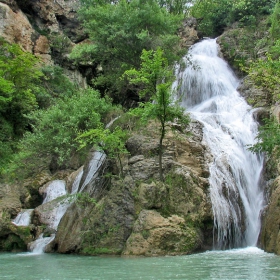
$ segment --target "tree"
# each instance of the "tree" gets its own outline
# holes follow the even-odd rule
[[[36,109],[37,109],[37,104],[36,95],[40,92],[39,81],[43,74],[38,67],[38,58],[31,54],[32,53],[25,52],[16,44],[10,44],[1,39],[0,40],[0,132],[0,174],[3,167],[6,165],[9,158],[16,149],[16,144],[28,127],[29,122],[26,115]]]
[[[191,11],[192,16],[200,19],[198,29],[206,35],[209,36],[216,36],[221,34],[227,26],[231,25],[235,22],[239,22],[243,25],[250,26],[255,26],[258,20],[264,15],[268,15],[276,0],[237,0],[233,1],[223,0],[198,0],[200,1],[195,1]]]
[[[152,119],[160,121],[159,156],[159,168],[160,180],[164,181],[162,160],[163,152],[163,142],[167,129],[170,125],[170,123],[175,121],[181,124],[187,125],[190,120],[188,116],[184,114],[184,109],[179,106],[179,102],[174,100],[171,89],[173,75],[171,70],[168,70],[166,57],[165,59],[162,51],[159,47],[156,51],[143,51],[141,58],[142,61],[140,70],[133,69],[125,72],[126,75],[131,83],[142,87],[141,94],[150,95],[150,101],[145,103],[140,103],[138,108],[131,110],[130,114],[140,116],[143,124]]]
[[[79,159],[79,164],[82,162],[89,149],[79,150],[79,144],[76,140],[79,134],[88,130],[100,127],[105,120],[106,115],[115,109],[108,98],[100,98],[99,92],[89,89],[77,92],[70,98],[58,99],[55,105],[45,109],[35,111],[28,115],[29,120],[33,130],[25,133],[23,138],[19,143],[19,153],[15,155],[11,164],[7,168],[7,172],[11,178],[13,172],[17,176],[25,177],[29,175],[28,172],[34,173],[43,168],[48,168],[52,171],[71,167],[71,158]]]
[[[93,63],[102,65],[102,71],[94,81],[94,85],[114,96],[116,101],[122,102],[126,99],[127,87],[126,81],[119,79],[125,71],[134,67],[138,68],[140,64],[140,57],[143,49],[150,50],[154,50],[159,46],[166,50],[166,54],[169,60],[173,61],[177,58],[179,37],[176,34],[177,29],[181,22],[182,16],[171,14],[164,8],[160,7],[156,0],[132,0],[130,1],[122,0],[114,2],[93,0],[94,1],[83,1],[83,5],[80,11],[80,18],[84,22],[84,26],[89,35],[92,45],[83,44],[74,49],[72,57],[78,60],[82,59],[85,54]]]
[[[168,13],[180,14],[184,14],[188,9],[190,5],[191,1],[189,0],[157,0],[157,1],[161,7],[165,8],[170,12]]]
[[[18,44],[7,44],[4,40],[0,40],[0,109],[1,119],[8,121],[13,128],[14,136],[21,136],[25,130],[27,123],[26,114],[37,108],[37,104],[36,95],[39,90],[37,83],[43,74],[38,67],[38,59],[30,53],[22,51]]]
[[[276,3],[272,13],[270,17],[271,24],[270,33],[272,38],[275,39],[279,39],[280,35],[280,5],[279,0]]]

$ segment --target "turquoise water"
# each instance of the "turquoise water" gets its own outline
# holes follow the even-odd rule
[[[143,279],[147,280],[176,279],[256,279],[264,280],[267,279],[280,279],[280,257],[270,254],[265,253],[261,250],[256,248],[248,248],[225,251],[211,251],[199,254],[189,255],[185,256],[140,258],[138,257],[95,257],[68,255],[50,254],[33,255],[28,253],[24,254],[18,254],[4,253],[0,254],[0,279],[30,280],[35,279],[53,280],[60,279],[77,279],[84,280],[88,279],[109,280],[126,280]]]

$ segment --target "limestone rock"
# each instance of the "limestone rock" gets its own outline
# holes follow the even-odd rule
[[[261,89],[255,85],[253,81],[247,76],[241,82],[237,90],[240,92],[241,96],[242,96],[246,99],[249,104],[255,107],[263,107],[267,106],[268,102],[268,101],[266,98],[266,93]]]
[[[277,104],[277,105],[272,108],[272,114],[277,118],[275,119],[279,122],[277,123],[280,123],[280,105]]]
[[[198,34],[196,29],[197,25],[197,20],[194,18],[186,18],[188,19],[184,19],[182,26],[179,30],[179,35],[181,39],[181,47],[185,48],[189,48],[191,46],[199,40]]]
[[[24,12],[30,16],[40,30],[46,30],[46,29],[50,32],[64,33],[73,41],[80,41],[84,36],[80,25],[77,19],[77,11],[80,6],[80,0],[71,0],[67,1],[61,0],[50,0],[34,1],[30,0],[24,1],[18,0],[18,5],[21,9]]]
[[[280,255],[280,232],[279,227],[280,221],[280,217],[279,213],[280,209],[280,177],[277,177],[274,182],[272,186],[272,190],[269,203],[265,210],[262,227],[260,239],[261,246],[265,251],[273,253]]]
[[[27,189],[21,189],[19,186],[15,185],[4,184],[0,184],[0,217],[15,218],[18,212],[20,212],[21,208],[21,199],[22,199],[27,195],[26,190]]]
[[[22,251],[26,250],[28,242],[30,242],[33,238],[31,233],[32,227],[17,227],[10,222],[17,216],[17,214],[21,211],[22,203],[28,195],[27,191],[24,187],[17,185],[0,184],[0,251]]]
[[[58,225],[60,221],[60,220],[65,213],[69,206],[70,202],[65,196],[62,196],[41,205],[34,209],[34,210],[32,222],[35,226],[44,225],[53,230],[57,230]]]
[[[131,232],[134,220],[134,201],[129,189],[134,189],[134,183],[130,177],[126,177],[121,185],[117,180],[113,182],[114,186],[103,195],[103,198],[94,203],[88,203],[84,204],[77,201],[71,206],[62,220],[59,226],[55,242],[59,252],[63,253],[72,252],[81,252],[87,254],[102,254],[106,253],[115,254],[122,252],[124,245]]]
[[[108,176],[107,172],[114,169],[114,161],[105,161],[100,170],[100,174],[89,177],[92,155],[83,167],[73,173],[66,171],[58,173],[52,176],[46,173],[26,183],[26,188],[36,196],[36,203],[27,198],[26,205],[36,205],[32,221],[34,228],[32,235],[37,237],[43,232],[48,236],[56,231],[56,238],[46,247],[46,252],[77,253],[96,255],[105,254],[125,254],[146,255],[185,254],[211,247],[213,222],[211,214],[211,206],[208,194],[208,172],[207,165],[211,157],[202,143],[202,125],[194,121],[189,129],[193,132],[191,136],[187,136],[187,131],[181,128],[175,133],[171,131],[167,133],[164,142],[163,162],[165,182],[159,181],[158,152],[158,142],[159,136],[156,123],[149,124],[144,133],[140,132],[129,139],[126,145],[132,154],[123,159],[124,170],[124,177]],[[42,202],[42,191],[55,179],[65,180],[69,193],[73,182],[83,173],[79,186],[80,192],[75,199],[70,200],[66,211],[59,223],[54,220],[60,206],[63,208],[64,196],[38,206],[39,198]],[[9,231],[12,237],[14,232]],[[84,188],[80,187],[85,184]]]
[[[148,256],[159,255],[187,253],[191,252],[201,241],[195,230],[191,229],[187,227],[184,219],[176,215],[173,215],[167,218],[162,217],[156,210],[142,210],[138,217],[138,218],[133,227],[133,232],[127,241],[125,250],[122,254],[127,255],[144,255]]]
[[[28,196],[23,203],[22,208],[29,209],[33,209],[42,203],[43,199],[39,192],[40,187],[44,185],[52,179],[50,173],[46,171],[44,171],[29,179],[24,182],[24,186],[28,191]]]
[[[33,36],[35,32],[33,29],[26,16],[22,11],[18,10],[15,12],[7,5],[0,2],[0,36],[6,40],[11,43],[16,43],[20,45],[23,49],[29,52],[32,52],[34,44],[32,40],[32,36]]]

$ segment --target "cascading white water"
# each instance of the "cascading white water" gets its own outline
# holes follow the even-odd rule
[[[213,156],[213,161],[210,166],[210,194],[214,219],[214,246],[218,249],[256,245],[260,228],[260,213],[263,207],[263,192],[260,188],[259,184],[263,163],[263,157],[252,153],[246,148],[254,143],[257,132],[257,124],[254,120],[251,108],[239,94],[236,90],[238,81],[224,60],[218,56],[218,48],[215,39],[207,39],[192,46],[188,57],[193,63],[177,74],[178,95],[182,98],[182,103],[193,118],[201,122],[204,126],[204,141],[209,147]]]
[[[29,249],[32,253],[33,254],[40,254],[44,253],[44,250],[46,246],[47,245],[52,241],[54,240],[55,236],[53,233],[50,237],[43,237],[43,234],[41,234],[38,239],[37,239],[29,244]]]
[[[64,180],[53,180],[49,185],[44,191],[45,197],[43,201],[43,204],[53,200],[59,197],[67,194],[66,189],[66,184]]]
[[[45,197],[42,204],[47,205],[47,210],[43,211],[42,215],[44,223],[50,230],[57,231],[60,221],[67,210],[74,200],[66,196],[67,195],[66,186],[66,182],[63,180],[54,180],[41,192]],[[71,190],[71,194],[74,195],[79,192],[85,191],[86,186],[98,178],[100,169],[105,162],[106,156],[104,152],[97,151],[94,152],[90,161],[86,168],[81,169],[76,176],[72,185]],[[33,254],[38,254],[43,253],[46,246],[55,239],[55,234],[52,234],[51,237],[44,237],[42,233],[39,238],[29,244],[29,248]],[[84,181],[81,180],[84,175]]]
[[[31,216],[32,213],[34,209],[24,209],[26,210],[22,210],[12,222],[14,224],[17,226],[28,226],[30,224]]]
[[[86,175],[83,181],[81,186],[79,186],[78,191],[79,192],[83,192],[85,188],[89,183],[97,178],[99,174],[100,167],[102,166],[106,159],[106,154],[102,151],[97,151],[95,152],[94,152],[93,156],[89,163],[86,170],[84,170],[84,172]]]

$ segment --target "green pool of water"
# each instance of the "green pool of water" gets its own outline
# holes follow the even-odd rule
[[[267,279],[280,279],[280,257],[276,256],[272,254],[268,254],[257,248],[248,248],[226,251],[211,251],[193,255],[143,258],[135,257],[95,257],[70,255],[48,254],[34,255],[28,253],[22,254],[18,254],[4,253],[0,254],[0,279],[10,279],[23,280],[42,279],[47,280],[77,279],[84,280],[88,279],[109,280],[130,280],[143,279],[147,280],[176,279],[256,279],[264,280]]]

